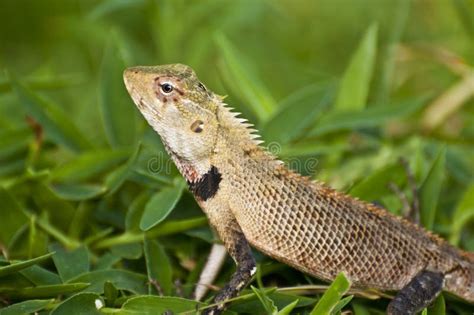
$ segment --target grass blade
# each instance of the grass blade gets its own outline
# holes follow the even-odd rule
[[[251,286],[252,291],[254,292],[257,297],[264,308],[267,314],[276,314],[277,310],[277,309],[273,301],[269,298],[264,290],[261,290],[253,286]]]
[[[311,125],[314,121],[330,104],[333,98],[333,86],[330,84],[312,84],[301,89],[281,102],[279,111],[268,120],[264,125],[262,129],[262,134],[267,143],[274,141],[281,143],[286,143],[300,136],[307,127]]]
[[[199,303],[198,301],[191,300],[178,297],[143,296],[137,296],[132,298],[131,298],[125,302],[120,310],[115,314],[120,315],[135,315],[133,314],[150,315],[161,314],[170,310],[174,312],[186,312],[190,314],[195,314],[196,308]]]
[[[446,147],[442,147],[439,151],[425,179],[420,188],[420,213],[421,223],[426,229],[432,230],[436,214],[436,207],[438,202],[438,198],[440,193],[445,169],[445,165]]]
[[[360,110],[364,108],[366,104],[376,56],[377,32],[377,25],[373,24],[368,29],[354,54],[352,55],[351,60],[343,76],[335,104],[335,108],[341,110]]]
[[[474,218],[474,184],[471,184],[465,192],[461,198],[457,206],[452,219],[452,223],[450,239],[450,243],[454,245],[458,245],[464,225]]]
[[[2,226],[0,229],[0,244],[3,244],[3,246],[7,247],[16,234],[18,230],[28,222],[28,218],[22,209],[20,205],[15,199],[13,195],[7,190],[0,186],[0,202],[2,206],[2,210],[0,212],[0,222],[2,222]]]
[[[48,300],[30,300],[14,304],[11,305],[0,310],[0,315],[9,315],[30,314],[35,313],[35,314],[54,302],[53,298]]]
[[[25,269],[31,266],[35,265],[48,259],[54,255],[54,253],[49,253],[47,254],[39,257],[24,261],[18,262],[13,263],[13,264],[2,267],[0,267],[0,277]]]
[[[409,115],[421,108],[426,104],[427,97],[420,97],[408,100],[386,106],[372,106],[361,111],[353,111],[343,112],[333,111],[328,113],[315,123],[315,127],[307,134],[310,136],[321,136],[328,133],[355,129],[382,126],[388,121]]]
[[[91,148],[92,146],[75,124],[71,116],[58,106],[44,99],[24,86],[13,77],[11,79],[12,86],[20,102],[24,107],[28,115],[31,115],[44,129],[47,136],[54,142],[60,145],[63,145],[74,151],[80,151]]]
[[[110,38],[106,46],[100,72],[100,103],[101,115],[109,144],[113,147],[128,146],[132,146],[137,139],[136,131],[137,127],[136,108],[133,104],[124,86],[122,75],[126,65],[122,51],[118,41],[118,37],[115,33]]]
[[[89,286],[89,283],[72,283],[70,284],[48,285],[34,287],[20,288],[11,289],[9,288],[0,288],[0,295],[13,299],[29,299],[46,298],[50,298],[83,290]]]
[[[215,37],[215,41],[220,51],[221,59],[219,65],[225,85],[238,97],[240,97],[242,102],[249,107],[257,116],[260,121],[264,121],[268,119],[276,108],[276,104],[268,90],[264,86],[262,82],[247,68],[244,67],[243,58],[237,51],[226,37],[219,32]]]
[[[340,273],[335,279],[330,286],[326,291],[318,302],[315,307],[310,314],[313,315],[330,315],[337,305],[345,293],[349,290],[350,286],[350,282],[343,273]]]

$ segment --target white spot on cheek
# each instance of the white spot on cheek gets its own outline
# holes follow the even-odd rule
[[[256,273],[257,269],[256,265],[255,267],[252,268],[250,272],[251,277],[252,276]]]
[[[98,308],[98,310],[102,308],[104,305],[102,301],[103,300],[97,299],[95,301],[95,306],[97,310]]]

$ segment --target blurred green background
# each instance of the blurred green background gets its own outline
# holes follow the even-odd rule
[[[169,162],[157,135],[145,124],[123,86],[122,73],[126,66],[183,63],[192,66],[202,81],[257,126],[270,148],[292,167],[362,199],[377,202],[399,215],[404,205],[388,185],[393,182],[412,199],[400,157],[408,161],[419,188],[421,224],[443,236],[453,244],[472,251],[474,247],[474,0],[360,0],[198,1],[120,0],[102,1],[42,0],[1,0],[0,5],[0,250],[0,308],[0,314],[20,314],[19,308],[50,314],[70,314],[79,310],[95,314],[97,299],[105,306],[101,311],[126,313],[154,306],[150,314],[168,309],[194,311],[194,301],[171,298],[142,299],[143,294],[189,297],[214,237],[176,169]],[[309,313],[321,291],[314,280],[258,254],[260,272],[254,285],[261,288],[312,285],[310,291],[260,292],[261,302],[255,297],[233,303],[230,310],[241,313],[269,313],[268,299],[272,299],[279,310],[297,299],[293,313]],[[352,310],[356,315],[382,314],[388,299],[371,301],[358,295],[350,301],[336,299],[337,309]],[[446,295],[438,300],[429,314],[472,314],[472,306]],[[222,286],[234,268],[228,260],[216,283]],[[54,256],[40,256],[55,251]]]

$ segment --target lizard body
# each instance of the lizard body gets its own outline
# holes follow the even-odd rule
[[[184,65],[177,64],[152,67],[136,67],[127,69],[124,74],[125,84],[133,100],[150,125],[157,131],[170,155],[187,181],[190,189],[237,265],[237,270],[230,282],[214,299],[220,303],[237,294],[250,280],[255,270],[255,263],[250,250],[249,244],[271,257],[318,278],[330,281],[342,270],[355,286],[388,290],[402,290],[389,305],[388,314],[413,314],[430,303],[442,289],[474,303],[474,256],[453,247],[439,237],[410,222],[369,203],[353,198],[287,169],[282,162],[262,148],[254,129],[224,104],[222,98],[205,88],[192,69]],[[213,312],[217,313],[225,307],[221,303]]]

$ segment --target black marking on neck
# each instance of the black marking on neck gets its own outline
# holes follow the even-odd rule
[[[189,188],[194,195],[199,199],[205,201],[215,196],[219,189],[219,185],[222,179],[222,177],[219,171],[215,166],[211,166],[210,170],[205,174],[196,182],[188,182]]]

